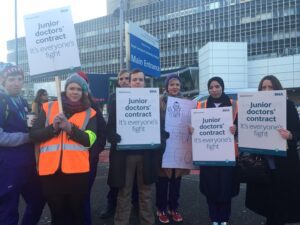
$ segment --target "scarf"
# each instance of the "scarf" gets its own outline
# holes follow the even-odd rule
[[[211,96],[208,97],[207,102],[207,108],[213,108],[215,107],[215,103],[221,103],[220,107],[221,105],[222,107],[227,106],[232,106],[230,99],[227,95],[223,92],[221,96],[218,98],[214,98]]]
[[[65,94],[62,94],[62,99],[63,111],[68,114],[72,114],[84,111],[90,107],[90,103],[86,103],[85,105],[82,101],[73,102],[68,99]]]
[[[169,92],[164,91],[163,95],[162,96],[164,103],[167,104],[168,95],[169,97],[170,95],[167,93]],[[176,96],[170,96],[172,97],[182,98],[183,96],[181,92],[179,92]]]

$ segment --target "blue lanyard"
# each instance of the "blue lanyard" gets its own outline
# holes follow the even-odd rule
[[[12,102],[16,108],[20,116],[23,120],[26,120],[26,114],[25,107],[22,102],[19,96],[17,97],[10,97],[10,98]]]

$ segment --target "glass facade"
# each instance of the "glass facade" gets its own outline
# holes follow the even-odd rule
[[[160,42],[161,65],[162,71],[191,66],[197,66],[198,50],[208,42],[247,42],[249,60],[254,59],[285,56],[289,55],[300,54],[300,0],[294,0],[171,0],[162,0],[144,6],[128,9],[125,13],[125,20],[134,22],[153,35],[159,38]],[[120,67],[119,20],[118,11],[116,13],[103,17],[76,24],[75,26],[82,67],[86,72],[101,73],[117,73]],[[24,38],[19,38],[19,62],[28,72],[27,56]],[[15,61],[15,43],[12,39],[8,44],[8,61]],[[123,44],[124,53],[125,48]]]

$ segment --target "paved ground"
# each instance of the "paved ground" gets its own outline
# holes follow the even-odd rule
[[[208,216],[208,212],[206,202],[204,197],[200,192],[198,188],[199,182],[199,178],[195,170],[193,175],[185,176],[182,181],[180,204],[180,210],[183,214],[184,220],[180,225],[208,225],[210,224]],[[92,209],[93,225],[113,225],[113,219],[103,220],[99,218],[100,211],[104,209],[106,205],[106,196],[108,189],[106,183],[108,166],[107,159],[107,153],[106,151],[101,154],[98,168],[98,172],[92,193]],[[263,225],[265,221],[264,217],[259,216],[245,208],[244,203],[245,189],[245,185],[242,184],[239,196],[233,199],[232,214],[230,225]],[[50,217],[48,208],[45,208],[39,225],[50,225]],[[137,212],[133,211],[131,216],[130,225],[138,225]],[[153,189],[153,196],[154,198],[155,189]],[[23,204],[20,207],[22,213]],[[157,220],[155,224],[160,224]]]

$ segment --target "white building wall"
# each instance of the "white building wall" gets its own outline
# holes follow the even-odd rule
[[[216,76],[220,76],[224,81],[225,86],[225,90],[227,89],[248,88],[247,63],[247,43],[225,42],[209,42],[199,50],[199,93],[203,94],[207,93],[207,82],[211,77]]]
[[[199,94],[207,94],[207,83],[210,78],[214,76],[219,76],[223,78],[225,85],[225,91],[230,89],[230,91],[240,91],[245,88],[252,89],[256,89],[262,77],[269,75],[275,75],[281,82],[284,88],[300,88],[300,55],[265,59],[248,61],[247,56],[247,43],[219,42],[209,42],[199,50],[198,58],[199,68]]]
[[[257,88],[260,80],[266,75],[273,75],[277,77],[280,81],[284,88],[293,88],[300,87],[300,55],[291,56],[276,58],[248,61],[248,73],[249,87]]]

